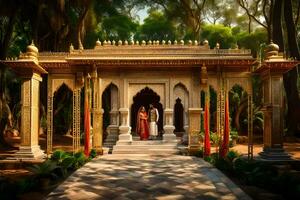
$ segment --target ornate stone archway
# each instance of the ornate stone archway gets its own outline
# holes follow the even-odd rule
[[[162,132],[163,128],[163,107],[160,101],[160,97],[158,94],[148,87],[145,87],[145,88],[138,92],[133,98],[133,102],[131,106],[130,107],[130,123],[132,128],[132,132],[136,133],[135,132],[136,124],[136,118],[138,109],[142,106],[144,106],[146,109],[147,110],[149,109],[149,105],[151,104],[156,108],[157,108],[159,112],[158,129],[160,133]]]

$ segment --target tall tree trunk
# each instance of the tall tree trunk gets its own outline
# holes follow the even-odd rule
[[[290,54],[290,56],[297,59],[298,60],[300,60],[300,56],[299,49],[297,41],[296,30],[295,23],[293,17],[293,13],[292,4],[291,0],[285,0],[284,3],[284,16],[285,22],[287,29],[287,35],[288,43]]]
[[[275,0],[273,9],[272,32],[272,38],[273,42],[279,45],[280,49],[279,51],[282,52],[284,49],[283,35],[282,30],[282,25],[281,21],[282,17],[282,9],[283,1],[281,0]]]
[[[297,69],[295,68],[284,75],[284,85],[286,93],[287,98],[288,110],[287,117],[288,135],[295,135],[297,132],[297,128],[300,121],[299,112],[300,114],[300,100],[298,91],[297,86],[297,79],[298,81],[297,73]],[[287,30],[288,47],[290,54],[290,56],[297,59],[298,60],[300,60],[300,58],[299,49],[297,44],[295,24],[293,19],[292,8],[292,4],[291,0],[285,0],[284,3],[284,17]]]

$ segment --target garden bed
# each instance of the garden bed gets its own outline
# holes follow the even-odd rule
[[[67,153],[61,150],[58,150],[53,153],[50,159],[38,164],[33,164],[25,168],[14,169],[6,170],[1,170],[0,183],[0,200],[24,199],[24,200],[28,199],[32,200],[45,198],[49,193],[67,178],[71,174],[93,158],[96,157],[96,153],[93,149],[90,153],[89,157],[86,157],[82,152],[74,153],[76,154]]]
[[[272,199],[300,199],[300,161],[282,162],[267,162],[256,160],[248,160],[235,151],[231,150],[224,158],[219,157],[219,155],[215,153],[208,157],[204,158],[205,160],[213,165],[220,170],[225,174],[238,185],[250,196],[254,199],[263,200]],[[201,151],[200,153],[197,155],[201,155]]]

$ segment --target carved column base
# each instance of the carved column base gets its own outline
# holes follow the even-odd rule
[[[109,125],[107,128],[107,132],[108,134],[105,140],[104,145],[106,147],[112,148],[113,144],[114,146],[118,140],[119,130],[119,126],[115,125]]]
[[[189,154],[192,155],[199,151],[199,150],[201,146],[200,140],[199,133],[201,129],[200,125],[201,115],[202,108],[190,108],[188,109],[189,113],[189,131],[188,136],[189,134],[189,140],[188,144]]]
[[[41,150],[39,145],[35,146],[21,146],[19,147],[19,151],[14,154],[14,157],[9,158],[11,159],[16,160],[33,160],[42,159],[46,157],[47,156],[43,153],[45,152]]]
[[[119,141],[118,139],[117,144],[122,144],[126,143],[125,144],[133,142],[132,141],[132,135],[130,134],[131,132],[131,127],[129,126],[120,126],[119,129]]]
[[[260,157],[264,160],[273,161],[281,161],[292,160],[291,155],[286,152],[285,151],[284,149],[280,147],[276,148],[264,147],[262,152],[259,153]]]
[[[187,125],[185,125],[184,128],[185,131],[182,137],[181,142],[182,144],[187,145],[188,145],[189,136],[188,138],[189,126]]]
[[[172,125],[165,125],[164,127],[163,142],[177,142],[176,137],[176,135],[174,133],[175,127]]]
[[[108,138],[109,136],[109,135],[113,134],[114,135],[119,133],[119,126],[117,125],[109,125],[107,128]]]

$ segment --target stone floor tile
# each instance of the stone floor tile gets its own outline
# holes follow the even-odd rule
[[[250,199],[243,191],[218,170],[213,167],[201,159],[193,157],[172,155],[172,156],[131,155],[107,155],[93,160],[78,170],[73,174],[63,183],[48,195],[48,199],[72,199],[76,200],[83,199],[106,199],[125,200],[132,199],[136,200],[141,199],[150,200],[155,199],[159,200],[194,199],[221,199],[226,200],[243,199],[247,200]]]

